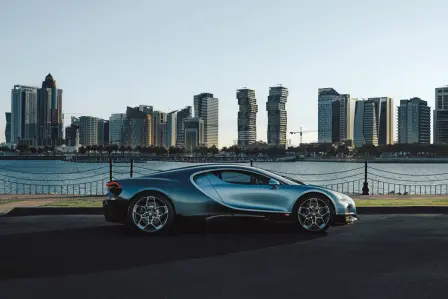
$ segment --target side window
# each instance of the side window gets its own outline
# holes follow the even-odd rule
[[[250,175],[241,172],[233,171],[222,171],[220,174],[220,179],[228,183],[241,184],[251,184],[252,179]]]
[[[269,181],[269,178],[260,175],[254,174],[247,172],[234,171],[228,170],[230,171],[221,171],[220,173],[216,174],[215,175],[225,182],[234,184],[259,185],[268,185]]]

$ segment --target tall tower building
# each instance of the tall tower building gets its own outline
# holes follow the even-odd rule
[[[433,112],[433,144],[448,144],[448,86],[444,86],[446,87],[435,88],[435,100],[436,106]]]
[[[353,140],[354,112],[356,99],[352,99],[349,94],[339,94],[334,88],[322,88],[318,90],[318,143],[335,143],[342,142],[346,140]]]
[[[166,133],[166,128],[167,114],[164,112],[158,111],[154,111],[153,113],[153,117],[152,121],[154,136],[154,146],[164,146],[165,142]]]
[[[430,129],[431,109],[428,107],[427,102],[416,97],[414,98],[401,100],[397,112],[398,126],[398,143],[413,143],[430,144]]]
[[[52,145],[55,146],[63,144],[63,131],[62,108],[62,100],[63,90],[57,88],[57,83],[51,74],[48,74],[42,84],[42,88],[39,89],[37,94],[38,108],[38,146]]]
[[[266,110],[268,114],[267,143],[271,145],[278,145],[286,146],[287,142],[286,136],[287,126],[287,118],[286,105],[288,94],[289,94],[288,89],[280,85],[276,87],[270,87],[269,93],[268,100],[266,104]]]
[[[195,117],[199,117],[203,119],[204,123],[204,146],[209,147],[214,146],[218,147],[219,137],[219,132],[218,128],[219,124],[219,102],[218,98],[214,98],[213,94],[209,93],[202,93],[194,96],[194,113]]]
[[[104,127],[104,120],[100,118],[89,116],[80,116],[79,119],[79,141],[82,146],[103,145]]]
[[[375,105],[377,126],[378,132],[378,145],[381,146],[391,144],[393,144],[394,140],[393,127],[394,129],[394,121],[393,100],[388,97],[378,97],[376,98],[369,98],[368,101],[372,101]]]
[[[176,143],[176,147],[183,148],[185,147],[185,138],[184,121],[189,118],[192,117],[192,106],[188,106],[177,112],[177,132]]]
[[[164,146],[168,148],[171,147],[175,147],[176,145],[177,131],[177,115],[178,111],[173,111],[169,113],[168,112],[167,117],[165,133],[165,142]]]
[[[185,134],[185,148],[189,150],[193,150],[196,148],[204,146],[204,137],[205,125],[203,119],[198,117],[192,117],[184,120]]]
[[[124,141],[123,136],[123,128],[126,122],[126,114],[124,113],[115,113],[117,114],[112,114],[109,118],[109,144],[114,145],[122,146]]]
[[[27,144],[36,145],[35,143],[37,134],[38,108],[37,95],[37,87],[33,87],[20,85],[15,85],[11,92],[11,131],[10,135],[12,143],[18,143],[23,142]]]
[[[143,110],[138,107],[133,108],[131,107],[127,107],[126,114],[126,118],[123,125],[122,130],[122,146],[129,146],[133,148],[138,146],[145,147],[149,147],[152,143],[152,131],[153,122],[151,116],[150,111],[146,110]]]
[[[355,147],[360,147],[364,145],[378,145],[378,133],[376,113],[376,107],[373,101],[357,101],[355,104],[354,136],[353,142]]]
[[[255,90],[245,88],[237,90],[236,96],[238,100],[239,109],[238,116],[238,145],[243,147],[255,142],[257,137],[256,126],[256,119],[258,110],[258,106],[256,102]]]
[[[5,130],[5,142],[7,143],[11,143],[11,112],[5,112],[6,123]]]

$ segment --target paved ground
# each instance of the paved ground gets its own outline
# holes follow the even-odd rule
[[[210,226],[207,233],[201,226],[181,230],[178,234],[166,237],[152,237],[128,234],[119,226],[104,223],[101,216],[50,216],[0,218],[0,298],[143,298],[358,298],[407,298],[445,298],[448,287],[448,216],[436,215],[367,215],[354,225],[330,229],[327,234],[312,238],[290,231],[283,225],[240,225],[227,226],[223,223]]]

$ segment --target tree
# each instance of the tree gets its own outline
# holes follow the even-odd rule
[[[83,146],[82,146],[78,148],[78,153],[82,154],[83,156],[87,151],[87,149]]]
[[[36,154],[37,150],[35,147],[30,147],[29,149],[32,154]]]
[[[214,145],[213,145],[208,149],[208,153],[213,154],[211,155],[215,155],[219,153],[219,152],[218,148]]]

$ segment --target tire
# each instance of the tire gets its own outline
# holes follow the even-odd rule
[[[144,192],[139,194],[133,199],[131,201],[128,208],[126,226],[133,231],[135,231],[152,235],[161,235],[169,232],[173,225],[175,220],[175,210],[170,200],[163,194],[156,192]]]
[[[292,214],[293,218],[293,225],[301,231],[308,233],[323,233],[329,228],[333,220],[335,213],[334,207],[331,201],[324,195],[317,193],[313,193],[308,195],[305,195],[298,200],[294,206]],[[318,204],[319,208],[315,208],[316,203]]]

